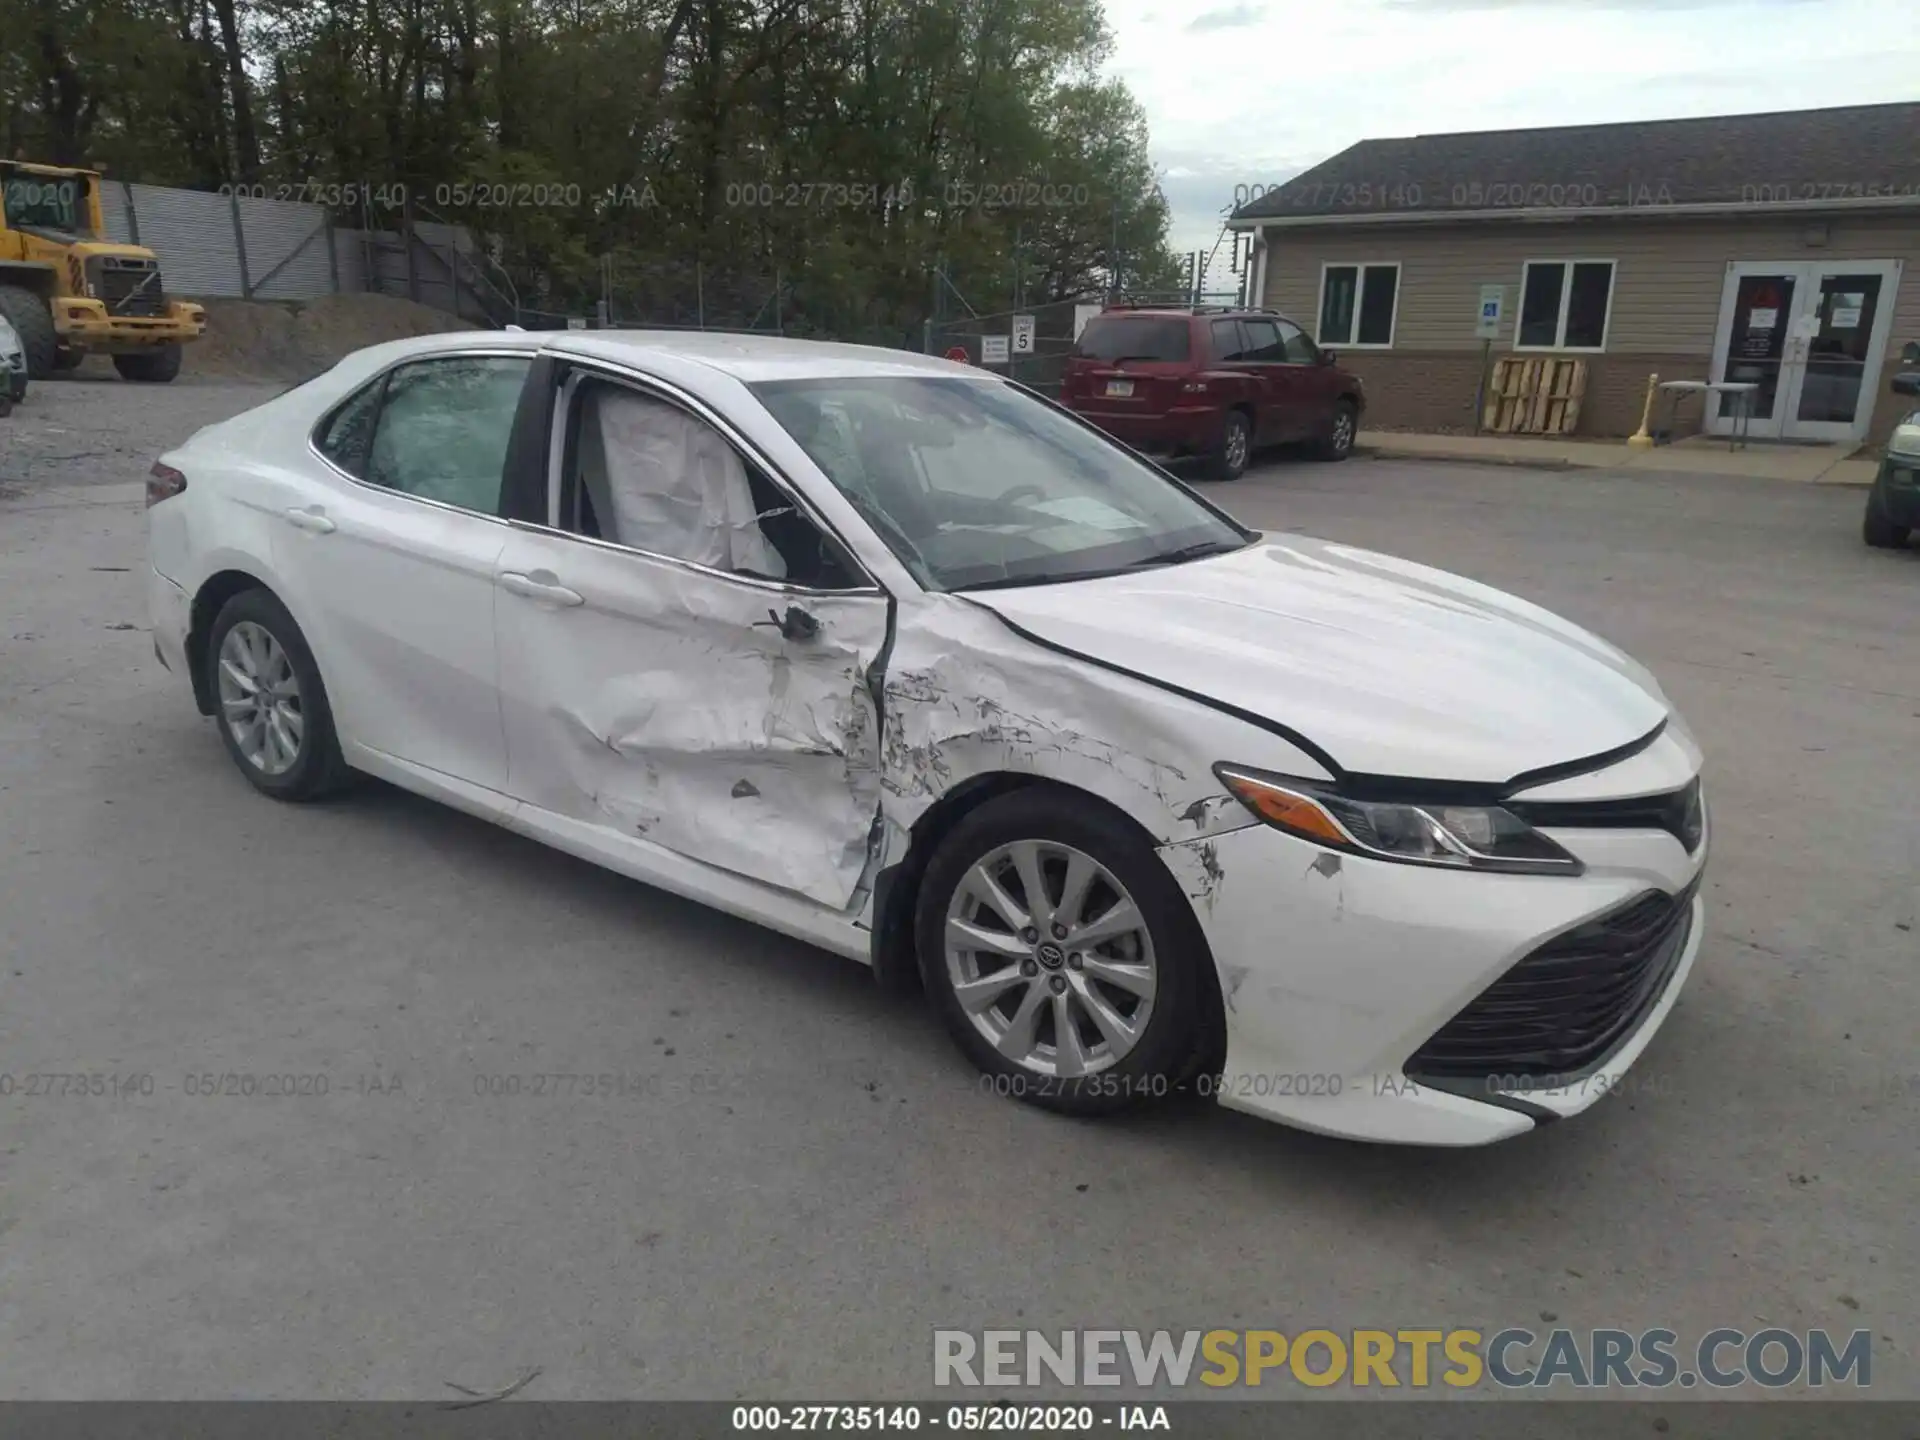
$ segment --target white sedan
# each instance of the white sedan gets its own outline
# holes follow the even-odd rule
[[[159,658],[190,685],[242,774],[268,796],[306,801],[370,773],[637,878],[924,984],[962,1050],[1007,1093],[1084,1114],[1188,1089],[1275,1120],[1357,1138],[1447,1145],[1492,1142],[1582,1110],[1613,1088],[1665,1019],[1697,955],[1706,841],[1697,745],[1649,673],[1601,639],[1530,604],[1425,566],[1300,536],[1256,533],[1056,405],[983,370],[890,350],[710,334],[464,333],[381,345],[163,455],[149,481],[151,619]]]

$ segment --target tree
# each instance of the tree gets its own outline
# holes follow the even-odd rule
[[[1100,292],[1117,269],[1129,277],[1170,272],[1166,207],[1148,163],[1145,117],[1125,86],[1100,74],[1111,44],[1098,0],[0,0],[0,66],[9,150],[64,162],[100,161],[125,178],[213,187],[229,182],[356,186],[349,221],[393,228],[407,215],[459,221],[483,236],[527,303],[579,313],[611,283],[616,314],[635,319],[684,318],[896,340],[915,331],[930,302],[934,264],[997,303],[1020,293],[1033,303]]]

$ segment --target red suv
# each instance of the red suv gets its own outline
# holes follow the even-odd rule
[[[1204,455],[1215,478],[1237,479],[1257,446],[1309,440],[1324,459],[1340,460],[1350,453],[1365,401],[1360,379],[1341,368],[1294,323],[1272,310],[1112,308],[1088,320],[1068,361],[1062,391],[1062,403],[1116,438],[1143,452],[1173,456]]]

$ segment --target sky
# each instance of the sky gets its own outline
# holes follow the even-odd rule
[[[1714,115],[1920,99],[1920,32],[1914,0],[1105,0],[1116,43],[1110,69],[1126,80],[1147,111],[1154,159],[1173,213],[1172,242],[1176,251],[1212,247],[1237,186],[1275,185],[1364,138]]]

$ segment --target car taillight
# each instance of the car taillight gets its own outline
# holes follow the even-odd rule
[[[146,483],[146,505],[150,507],[166,499],[179,495],[187,487],[187,478],[182,472],[156,461],[151,468]]]
[[[1187,381],[1180,386],[1182,393],[1206,393],[1208,389],[1208,383],[1204,381]]]

